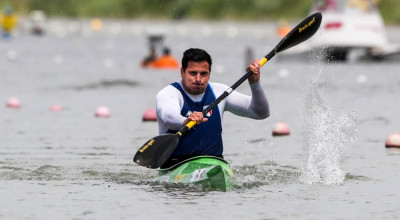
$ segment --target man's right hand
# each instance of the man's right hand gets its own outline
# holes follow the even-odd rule
[[[196,124],[200,124],[204,122],[209,121],[207,120],[209,119],[204,117],[202,112],[198,112],[194,111],[196,112],[191,113],[188,117],[184,122],[183,125],[185,125],[191,121],[196,121]]]

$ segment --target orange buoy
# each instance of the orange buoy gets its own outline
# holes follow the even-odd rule
[[[144,112],[142,120],[145,121],[157,121],[156,111],[155,110],[150,108],[151,109],[148,109]]]
[[[104,106],[101,106],[97,108],[95,114],[96,117],[101,117],[106,118],[110,117],[110,112],[108,108]]]
[[[272,135],[275,136],[279,136],[288,135],[290,134],[290,130],[288,126],[285,122],[280,122],[276,124],[275,125],[273,128]]]
[[[6,105],[8,108],[12,108],[16,109],[20,108],[20,101],[15,97],[10,97],[7,102]]]
[[[400,133],[394,133],[390,135],[389,136],[387,139],[385,144],[386,148],[400,148]]]
[[[57,105],[53,105],[48,109],[52,112],[58,112],[63,110],[63,108],[61,106]]]

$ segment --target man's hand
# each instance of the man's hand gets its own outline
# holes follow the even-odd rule
[[[260,78],[260,63],[257,59],[253,61],[253,63],[249,65],[246,69],[246,71],[253,70],[253,75],[248,78],[249,83],[252,84],[259,82]]]
[[[194,112],[188,116],[188,118],[184,121],[183,125],[185,125],[191,121],[196,121],[196,124],[200,124],[204,122],[209,121],[207,120],[209,119],[204,117],[202,112],[195,112],[197,111]]]

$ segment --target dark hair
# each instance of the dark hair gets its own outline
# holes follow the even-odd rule
[[[163,49],[163,54],[165,55],[169,55],[170,53],[170,49],[166,47]]]
[[[211,73],[212,60],[210,55],[205,51],[201,49],[195,48],[190,48],[183,53],[182,62],[181,62],[183,70],[184,71],[186,70],[189,61],[198,62],[206,61],[209,65],[209,70]]]

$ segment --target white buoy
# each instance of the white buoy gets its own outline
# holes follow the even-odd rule
[[[400,148],[400,133],[394,133],[390,135],[389,136],[387,139],[385,144],[386,148]]]
[[[112,68],[114,64],[114,61],[111,59],[109,58],[104,61],[104,66],[108,68]]]
[[[10,61],[16,61],[18,58],[18,53],[14,50],[10,50],[7,52],[7,56]]]
[[[283,78],[287,78],[289,75],[289,71],[287,69],[283,68],[284,69],[280,69],[278,73],[279,77]]]
[[[49,109],[49,111],[54,112],[59,112],[63,110],[63,108],[59,105],[52,105]]]
[[[101,106],[97,108],[95,114],[96,117],[101,117],[106,118],[110,117],[110,111],[107,107],[103,106]]]
[[[201,33],[202,33],[204,37],[208,37],[211,36],[213,32],[213,28],[211,26],[207,25],[203,26],[201,29]]]
[[[123,28],[122,28],[121,24],[117,23],[113,23],[115,24],[111,24],[110,29],[110,30],[112,34],[117,34],[121,32]]]
[[[141,35],[143,32],[144,31],[142,25],[138,24],[133,24],[135,25],[132,25],[131,29],[134,34],[137,35]]]
[[[60,55],[55,55],[53,58],[54,63],[58,64],[62,64],[64,61],[63,57]]]
[[[366,75],[360,74],[362,75],[358,75],[357,78],[357,82],[361,84],[365,83],[369,80],[368,79]]]
[[[182,37],[183,36],[187,36],[189,32],[188,28],[184,25],[180,25],[179,27],[178,25],[176,32],[177,30],[178,35]]]
[[[225,71],[225,67],[221,65],[216,65],[215,68],[215,72],[219,74],[223,74]]]
[[[12,108],[16,109],[20,108],[20,101],[15,97],[10,97],[7,102],[6,105],[8,108]]]
[[[279,136],[288,135],[290,134],[290,130],[288,126],[285,122],[278,122],[278,123],[274,125],[272,133],[273,136]]]
[[[238,34],[238,30],[235,26],[231,26],[227,28],[226,32],[227,36],[231,38],[235,38]]]
[[[156,112],[155,110],[150,108],[151,109],[148,109],[144,112],[142,120],[145,121],[157,121]]]

